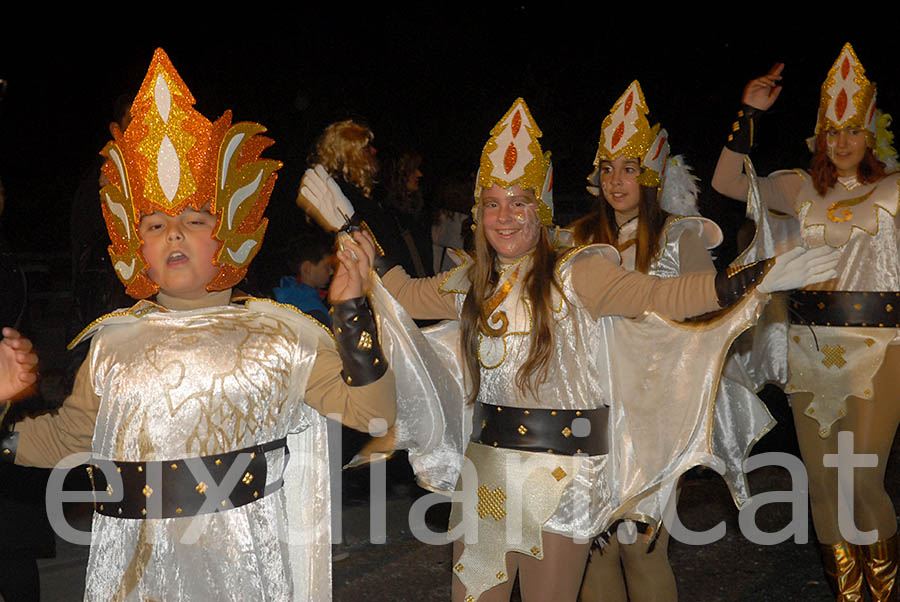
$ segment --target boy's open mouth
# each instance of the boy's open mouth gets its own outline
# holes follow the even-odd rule
[[[186,255],[179,251],[176,251],[169,255],[167,260],[167,264],[176,264],[184,262],[188,259]]]

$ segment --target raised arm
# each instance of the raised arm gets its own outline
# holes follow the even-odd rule
[[[429,278],[411,278],[400,265],[391,265],[388,257],[376,257],[374,243],[366,232],[354,232],[353,236],[354,242],[353,249],[369,256],[387,289],[413,319],[458,319],[455,293],[441,293],[440,288],[448,274],[444,273]]]
[[[746,202],[749,184],[749,179],[744,172],[743,158],[756,145],[760,116],[774,104],[782,89],[780,84],[783,64],[777,63],[770,72],[749,82],[745,88],[742,97],[742,107],[730,131],[725,145],[721,153],[711,182],[714,189],[724,196]],[[802,184],[802,179],[797,173],[779,175],[775,178],[759,178],[760,192],[769,207],[790,214],[794,213],[794,200]]]

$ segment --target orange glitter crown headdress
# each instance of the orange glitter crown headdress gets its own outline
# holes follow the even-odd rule
[[[815,131],[816,136],[823,130],[837,130],[847,127],[858,127],[866,129],[875,134],[877,125],[876,112],[876,85],[865,77],[865,71],[850,44],[846,43],[822,85],[820,102]],[[874,137],[870,137],[870,146],[874,145]]]
[[[259,249],[268,223],[263,214],[282,163],[276,160],[260,159],[261,153],[274,142],[270,139],[259,135],[267,130],[261,124],[247,122],[231,125],[231,112],[227,111],[213,123],[193,108],[195,100],[163,50],[158,47],[131,109],[132,120],[124,132],[114,125],[113,138],[100,153],[107,158],[102,171],[109,181],[100,191],[102,211],[112,243],[108,249],[116,272],[131,297],[140,299],[155,295],[159,288],[145,273],[147,266],[141,252],[143,242],[138,231],[142,217],[158,211],[174,216],[190,207],[198,211],[206,207],[217,219],[214,238],[221,244],[212,262],[220,269],[206,287],[208,291],[228,289],[242,280],[249,264]]]
[[[647,116],[649,109],[638,81],[634,80],[616,102],[603,122],[597,152],[593,163],[594,169],[587,179],[592,184],[587,188],[594,194],[599,194],[599,167],[601,161],[613,161],[622,156],[639,159],[643,170],[637,179],[640,185],[656,189],[661,186],[670,150],[667,131],[657,124],[651,128]]]
[[[517,184],[524,190],[534,190],[538,203],[538,214],[543,224],[548,226],[552,224],[553,212],[552,186],[553,182],[550,152],[543,153],[539,142],[542,132],[534,121],[524,100],[519,97],[491,131],[491,135],[482,152],[474,193],[475,201],[472,212],[475,219],[482,191],[496,184],[506,189]]]

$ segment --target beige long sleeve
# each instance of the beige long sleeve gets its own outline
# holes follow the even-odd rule
[[[15,462],[23,466],[53,467],[68,455],[80,452],[90,452],[96,419],[101,399],[91,390],[89,357],[81,365],[76,375],[72,393],[56,412],[45,414],[16,423],[14,430],[18,432],[18,443]]]
[[[306,403],[323,415],[338,414],[343,424],[356,430],[368,432],[370,419],[383,418],[389,427],[396,420],[396,397],[394,375],[390,368],[377,380],[364,386],[348,386],[341,377],[342,362],[336,349],[320,346],[306,388]]]
[[[714,189],[721,194],[730,198],[746,202],[749,186],[749,179],[743,171],[743,154],[736,153],[724,147],[718,161],[711,183]],[[803,184],[802,177],[798,173],[788,172],[774,176],[758,178],[760,193],[768,208],[783,212],[789,215],[793,215],[797,213],[796,200],[797,196]]]
[[[458,319],[455,297],[455,293],[440,293],[440,287],[449,274],[443,273],[429,278],[411,278],[401,266],[395,266],[385,274],[382,280],[386,288],[409,314],[413,319]]]
[[[669,318],[678,320],[720,309],[714,286],[715,272],[690,273],[679,277],[662,279],[622,268],[597,255],[575,257],[572,269],[572,282],[574,290],[590,313],[595,318],[606,315],[636,317],[647,311],[654,311]]]

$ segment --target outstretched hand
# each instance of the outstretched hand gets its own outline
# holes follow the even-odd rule
[[[21,336],[16,330],[7,327],[2,329],[3,338],[0,342],[0,401],[8,400],[21,393],[36,381],[38,359],[30,340]]]
[[[795,289],[832,279],[837,276],[837,266],[841,255],[840,250],[826,246],[808,250],[801,247],[797,247],[777,257],[774,265],[765,276],[757,288],[760,292],[765,293]]]
[[[767,74],[752,80],[748,83],[743,92],[742,103],[756,109],[764,111],[769,109],[774,103],[783,88],[779,83],[782,78],[781,73],[784,67],[784,63],[776,63],[771,70]]]
[[[372,264],[370,257],[358,243],[345,233],[339,233],[338,240],[340,249],[336,253],[338,264],[337,270],[332,280],[329,290],[329,300],[332,304],[364,296]]]

